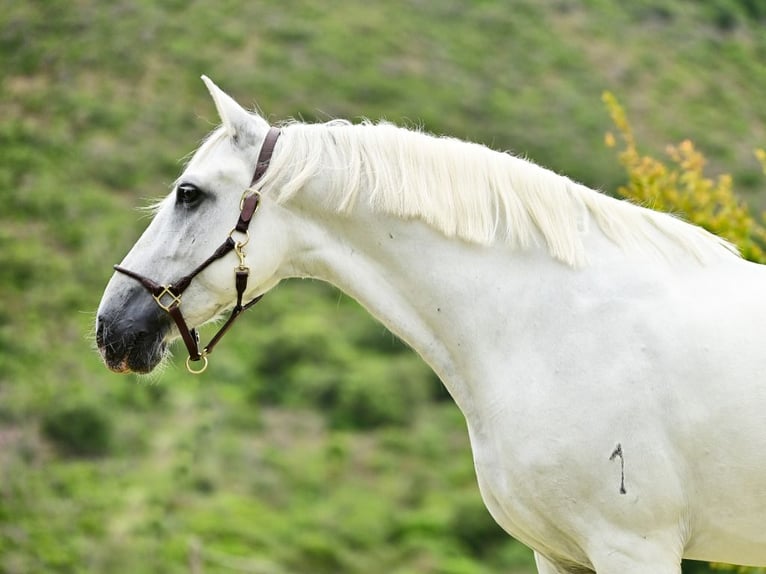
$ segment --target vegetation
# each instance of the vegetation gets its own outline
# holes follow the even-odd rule
[[[635,0],[545,0],[422,3],[399,0],[372,3],[308,1],[130,2],[7,0],[0,15],[0,393],[0,571],[10,573],[93,573],[330,572],[454,573],[533,572],[530,552],[497,529],[480,502],[462,418],[434,377],[413,354],[345,297],[321,283],[299,282],[280,286],[227,336],[205,378],[191,378],[173,364],[156,378],[120,377],[107,373],[90,347],[93,312],[112,268],[147,223],[133,208],[160,195],[177,174],[180,162],[217,118],[198,76],[205,72],[244,103],[258,102],[270,118],[381,117],[515,151],[600,189],[624,188],[633,198],[702,218],[760,259],[764,245],[761,224],[733,200],[733,187],[753,205],[766,207],[761,170],[751,151],[766,140],[766,110],[759,101],[766,88],[764,13],[760,2],[748,0]],[[598,102],[603,89],[614,90],[638,118],[635,136],[614,118],[626,148],[622,159],[628,178],[601,140],[610,120]],[[635,152],[638,138],[653,157],[669,142],[687,137],[697,143],[677,145],[668,168]],[[702,174],[698,149],[704,149],[714,171],[729,171],[733,177],[710,180]],[[704,571],[707,566],[686,563],[685,571]],[[671,187],[682,200],[665,197]]]
[[[736,245],[747,259],[766,264],[766,229],[763,225],[764,218],[756,219],[746,204],[734,193],[732,176],[728,174],[719,175],[714,181],[704,174],[706,159],[688,139],[677,145],[669,145],[666,150],[672,165],[668,165],[650,156],[639,153],[633,132],[624,110],[612,93],[605,92],[603,99],[625,147],[619,154],[619,160],[627,173],[627,184],[618,188],[618,193],[629,199],[657,210],[674,213],[727,239]],[[758,148],[754,154],[766,169],[766,152]],[[616,137],[609,131],[605,139],[608,147],[616,147]]]

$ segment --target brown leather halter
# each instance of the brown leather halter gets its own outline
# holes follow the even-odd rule
[[[245,255],[243,249],[249,240],[249,225],[260,203],[260,192],[252,189],[265,173],[269,165],[277,141],[281,131],[271,126],[263,142],[250,186],[243,196],[238,221],[224,242],[215,250],[213,254],[187,275],[171,284],[162,285],[147,277],[118,265],[113,266],[115,270],[136,280],[150,293],[160,308],[169,314],[177,326],[190,356],[186,360],[187,370],[194,374],[200,374],[208,367],[208,358],[213,349],[241,313],[254,305],[261,299],[262,295],[243,305],[243,296],[246,289],[250,270],[245,264]],[[190,329],[187,325],[180,308],[182,294],[189,286],[194,278],[211,264],[232,251],[239,257],[239,264],[235,269],[235,284],[237,299],[229,317],[205,347],[200,352],[198,332],[194,328]],[[203,360],[201,368],[194,370],[190,363]],[[245,236],[241,241],[235,241],[233,237],[235,233]]]

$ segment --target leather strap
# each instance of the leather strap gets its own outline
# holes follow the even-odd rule
[[[281,134],[281,130],[275,127],[270,127],[262,145],[251,182],[251,187],[262,178],[268,168],[278,139]]]
[[[262,178],[269,166],[272,155],[281,132],[278,128],[270,127],[262,145],[251,182],[250,188],[254,187],[258,181]],[[250,222],[260,202],[260,193],[255,191],[244,199],[239,218],[235,228],[239,232],[246,233],[249,227]]]
[[[237,223],[235,227],[236,230],[242,233],[246,233],[249,227],[252,218],[260,202],[260,192],[255,192],[244,199],[242,209]]]
[[[148,291],[154,296],[159,296],[164,289],[164,287],[151,279],[119,265],[114,265],[113,268],[117,271],[130,277],[136,280]]]
[[[155,298],[161,296],[164,291],[177,298],[187,289],[194,277],[201,272],[216,260],[220,259],[233,250],[236,244],[230,236],[226,241],[218,247],[213,254],[190,273],[172,284],[165,286],[158,283],[147,277],[130,270],[119,265],[113,265],[114,270],[124,274],[140,282]]]
[[[209,258],[204,261],[190,273],[172,284],[171,288],[174,294],[180,296],[188,287],[194,278],[211,264],[217,260],[222,258],[235,248],[236,242],[230,237],[227,238],[214,252]]]
[[[176,324],[186,347],[191,361],[198,361],[203,357],[199,351],[198,338],[195,329],[189,329],[181,312],[180,305],[175,303],[168,308],[168,313]]]

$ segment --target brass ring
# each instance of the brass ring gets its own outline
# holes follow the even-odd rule
[[[186,367],[188,372],[195,375],[203,373],[207,369],[208,365],[208,357],[204,354],[200,357],[203,362],[202,367],[198,370],[194,370],[191,366],[191,362],[192,358],[191,356],[187,357],[186,362]]]
[[[244,241],[235,241],[237,250],[246,246],[249,242],[250,238],[249,234],[249,230],[243,231],[238,231],[235,227],[229,232],[228,237],[234,240],[234,233],[240,233],[244,235]]]

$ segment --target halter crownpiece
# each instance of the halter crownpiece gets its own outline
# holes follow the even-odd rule
[[[204,261],[190,273],[172,284],[162,285],[145,276],[118,265],[113,266],[115,270],[136,280],[150,293],[159,307],[171,316],[178,328],[189,354],[186,363],[187,370],[194,374],[201,374],[207,367],[208,361],[207,357],[240,314],[260,301],[261,295],[243,305],[243,297],[246,290],[249,274],[249,269],[245,264],[244,248],[249,240],[248,228],[260,202],[260,192],[252,189],[263,176],[268,168],[278,139],[282,132],[277,128],[271,127],[266,135],[259,154],[250,186],[244,193],[237,222],[223,243]],[[239,264],[234,268],[237,299],[230,315],[205,347],[200,352],[199,345],[199,336],[196,329],[188,327],[180,308],[182,294],[189,286],[194,278],[211,264],[232,251],[239,257]],[[191,362],[203,361],[202,367],[196,370],[192,368]],[[233,237],[235,233],[244,234],[242,241],[236,241]]]

